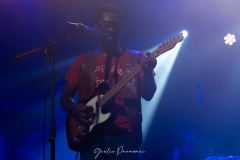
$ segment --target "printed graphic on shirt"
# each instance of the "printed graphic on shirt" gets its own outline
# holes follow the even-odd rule
[[[105,69],[105,65],[100,65],[102,66],[96,66],[95,71],[95,80],[96,84],[95,88],[96,87],[103,82],[105,82],[105,72],[104,74]],[[117,70],[118,75],[118,79],[121,79],[123,77],[124,73],[123,69],[118,65]],[[107,77],[111,77],[113,73],[114,71],[115,73],[115,65],[112,65],[111,69],[110,70],[109,76]]]

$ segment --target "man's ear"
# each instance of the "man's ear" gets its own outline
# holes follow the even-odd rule
[[[121,24],[120,33],[122,33],[123,28],[123,24],[122,26]]]
[[[94,27],[94,29],[99,31],[99,28],[97,24],[95,22]]]

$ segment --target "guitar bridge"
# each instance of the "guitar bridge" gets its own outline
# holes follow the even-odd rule
[[[79,120],[76,120],[76,127],[77,129],[81,128],[82,125]]]
[[[72,141],[77,141],[82,138],[82,137],[88,133],[89,133],[89,128],[86,129],[81,132],[79,132],[78,136],[74,137],[74,140]]]
[[[84,135],[88,133],[89,133],[89,128],[86,129],[79,133],[79,135]]]

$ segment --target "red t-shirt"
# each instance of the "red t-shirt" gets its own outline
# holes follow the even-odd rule
[[[131,126],[125,109],[124,106],[124,102],[120,91],[115,97],[115,104],[110,109],[111,113],[115,114],[117,116],[114,122],[114,127],[113,125],[109,126],[111,128],[106,128],[110,130],[113,128],[120,128],[125,129],[129,132],[132,132]],[[79,70],[81,66],[82,62],[84,58],[84,55],[80,55],[74,62],[71,66],[65,78],[68,83],[75,87],[77,87],[79,82]],[[95,81],[96,87],[100,84],[105,81],[105,64],[106,56],[105,56],[98,51],[97,52],[97,58],[95,68]],[[123,77],[125,68],[126,54],[126,50],[123,49],[118,63],[117,69],[117,73],[118,81]],[[108,78],[110,78],[114,72],[115,71],[115,67],[116,57],[112,57],[109,72]],[[145,55],[143,54],[142,53],[141,60],[145,59]],[[140,72],[140,76],[142,76],[144,72]]]

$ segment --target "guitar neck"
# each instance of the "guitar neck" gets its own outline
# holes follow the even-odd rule
[[[102,107],[104,105],[115,95],[132,79],[139,73],[142,69],[140,65],[136,65],[129,74],[126,75],[115,85],[101,98],[99,102],[99,106]]]
[[[151,53],[150,57],[156,58],[165,52],[170,50],[175,47],[177,43],[182,41],[184,37],[183,34],[184,33],[180,33],[180,34],[167,41],[163,43],[159,46],[158,47],[158,48]]]
[[[115,95],[132,79],[142,70],[142,67],[140,65],[136,65],[129,74],[126,75],[114,86],[100,99],[99,103],[99,107],[101,107],[104,105]],[[155,58],[159,56],[163,53],[173,48],[174,48],[177,43],[182,41],[183,39],[184,38],[182,33],[178,35],[160,45],[157,49],[152,52],[150,56],[151,57]]]

